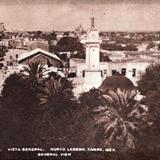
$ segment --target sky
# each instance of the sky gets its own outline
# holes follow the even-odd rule
[[[58,30],[62,31],[70,30],[74,30],[80,23],[84,29],[88,29],[90,26],[90,18],[92,15],[92,10],[95,18],[95,22],[96,28],[100,31],[160,31],[160,0],[0,0],[0,22],[4,22],[7,30],[40,30],[45,31]]]

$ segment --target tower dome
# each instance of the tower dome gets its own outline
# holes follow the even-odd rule
[[[112,90],[119,88],[123,90],[131,90],[136,89],[134,85],[131,80],[130,80],[124,76],[118,75],[113,75],[115,76],[106,77],[106,78],[103,82],[99,88],[102,92],[105,92],[110,89],[114,89]]]

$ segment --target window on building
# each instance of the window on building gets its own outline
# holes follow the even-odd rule
[[[133,69],[132,72],[132,77],[136,77],[136,69]]]
[[[9,64],[11,67],[13,64],[13,62],[11,60]]]
[[[121,74],[125,76],[126,74],[126,68],[122,68],[121,70]]]
[[[102,73],[107,74],[107,70],[103,70],[105,71]]]
[[[9,66],[9,61],[7,61],[7,66]]]
[[[103,71],[101,69],[101,77],[103,77]]]
[[[3,63],[0,63],[0,68],[1,70],[4,66]]]
[[[10,56],[10,60],[14,59],[12,58],[14,57]]]
[[[85,71],[83,69],[82,76],[83,77],[85,77]]]
[[[116,75],[117,73],[117,71],[116,70],[112,70],[112,75]]]
[[[72,72],[68,74],[68,78],[72,78],[76,77],[76,72]]]

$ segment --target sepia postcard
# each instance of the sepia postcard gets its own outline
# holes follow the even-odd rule
[[[32,160],[45,159],[57,160],[61,159],[86,160],[156,160],[160,159],[160,13],[160,0],[0,0],[0,160]]]

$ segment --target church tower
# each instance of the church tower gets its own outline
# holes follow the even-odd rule
[[[85,42],[86,50],[86,63],[87,69],[92,70],[99,70],[100,54],[100,44],[101,42],[99,38],[99,34],[97,30],[95,29],[95,25],[94,21],[95,19],[93,16],[91,19],[91,28],[89,29],[87,38]]]
[[[99,38],[99,34],[96,28],[95,27],[95,18],[93,17],[91,17],[91,26],[87,34],[87,38],[81,42],[85,44],[86,50],[86,55],[85,59],[86,63],[86,68],[84,72],[84,76],[85,84],[90,87],[87,89],[90,89],[94,87],[97,88],[101,85],[102,81],[102,76],[100,68],[100,46],[101,40]]]

